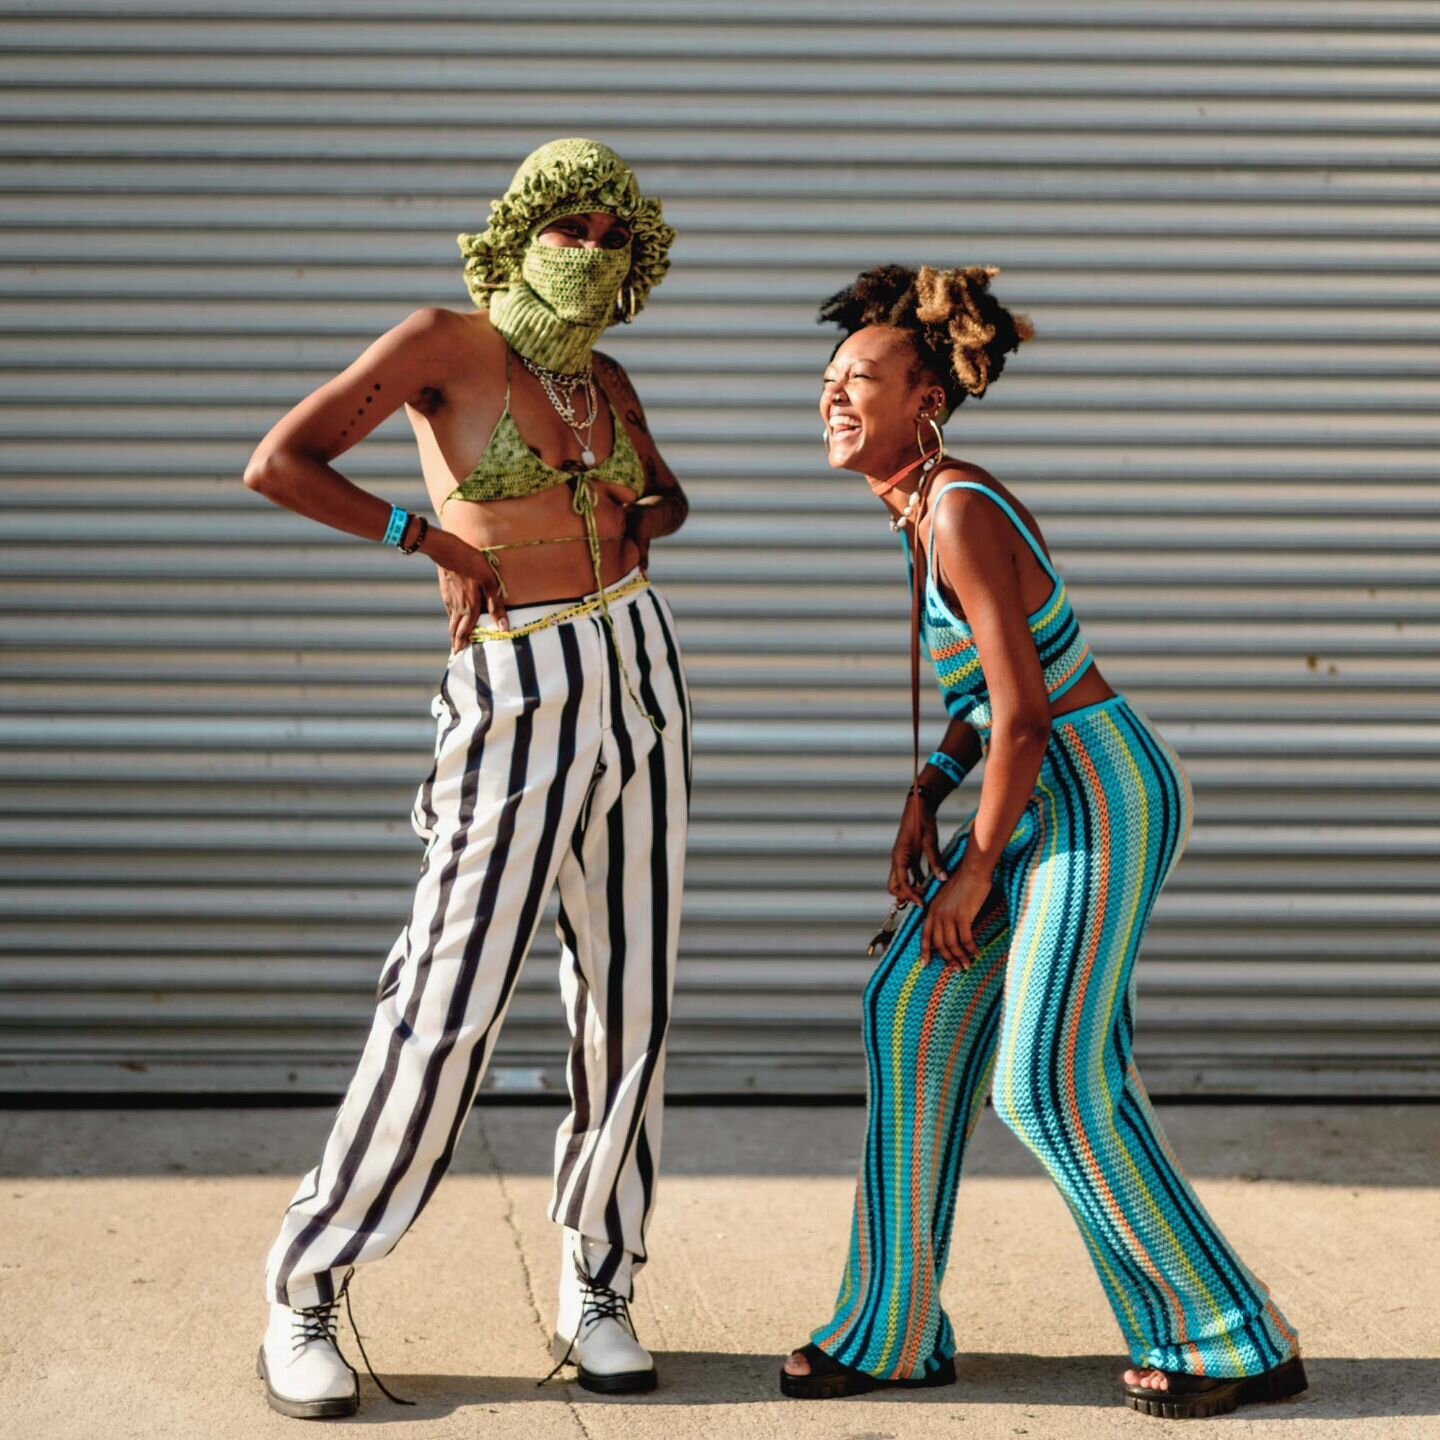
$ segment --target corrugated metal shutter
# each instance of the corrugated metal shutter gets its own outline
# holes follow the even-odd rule
[[[404,911],[419,854],[404,819],[431,740],[427,701],[445,654],[431,577],[418,566],[271,511],[238,484],[246,453],[274,416],[416,305],[465,303],[452,235],[477,225],[521,154],[555,133],[595,133],[629,156],[682,232],[672,276],[634,332],[617,338],[695,513],[655,563],[681,618],[699,713],[696,816],[671,1088],[691,1092],[858,1089],[857,998],[907,761],[903,579],[894,545],[864,488],[822,467],[813,405],[828,340],[811,322],[815,302],[865,264],[885,259],[1003,263],[1003,296],[1033,315],[1042,333],[991,398],[956,417],[950,441],[1013,483],[1041,515],[1107,673],[1159,722],[1193,768],[1199,815],[1191,852],[1159,909],[1142,975],[1141,1057],[1159,1092],[1409,1093],[1438,1090],[1440,773],[1436,487],[1440,21],[1433,3],[1238,0],[1191,3],[535,3],[517,7],[274,0],[124,3],[0,5],[8,81],[0,106],[3,577],[0,1089],[337,1089],[354,1060],[381,958]],[[515,1003],[495,1077],[558,1082],[562,1038],[547,937]],[[420,498],[407,431],[394,422],[345,462],[353,475],[402,503]]]

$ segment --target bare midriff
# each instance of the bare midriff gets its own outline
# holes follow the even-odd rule
[[[1096,704],[1113,697],[1116,693],[1103,678],[1097,665],[1092,663],[1083,677],[1065,692],[1051,707],[1052,721],[1072,711]]]
[[[504,581],[507,607],[579,598],[595,592],[595,576],[582,517],[575,512],[570,488],[562,486],[533,496],[480,502],[452,499],[444,504],[443,527],[478,549],[493,553]],[[605,588],[615,584],[639,562],[639,548],[623,537],[626,507],[634,496],[622,486],[597,485],[595,520],[601,546],[601,578]],[[445,499],[431,494],[437,507]]]

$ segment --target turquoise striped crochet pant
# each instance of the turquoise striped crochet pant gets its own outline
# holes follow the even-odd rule
[[[955,1353],[956,1339],[939,1300],[966,1143],[990,1091],[998,1114],[1040,1161],[1059,1188],[1082,1234],[1135,1365],[1220,1377],[1255,1374],[1298,1354],[1296,1333],[1231,1248],[1179,1169],[1132,1062],[1133,965],[1156,898],[1184,848],[1192,818],[1189,783],[1173,751],[1122,696],[1057,718],[1034,795],[996,870],[997,889],[976,930],[979,960],[967,973],[937,960],[920,964],[920,914],[910,913],[865,991],[863,1020],[869,1083],[868,1129],[849,1248],[835,1315],[811,1337],[834,1359],[877,1376],[902,1379],[924,1374]],[[970,833],[968,821],[946,847],[947,869],[958,866]]]

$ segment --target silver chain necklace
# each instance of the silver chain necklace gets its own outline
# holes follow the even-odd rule
[[[567,374],[550,370],[521,355],[521,363],[540,383],[558,416],[574,433],[582,448],[581,462],[588,469],[595,467],[596,459],[592,446],[593,431],[598,415],[598,399],[593,376],[593,365],[588,363],[583,371],[577,374]],[[576,416],[575,403],[577,393],[583,390],[586,400],[586,418],[582,421]]]

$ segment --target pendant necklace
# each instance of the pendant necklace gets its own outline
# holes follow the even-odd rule
[[[896,533],[906,524],[914,525],[918,514],[920,494],[918,486],[915,491],[911,492],[902,511],[898,514],[892,517],[889,523],[892,533]]]
[[[598,415],[598,401],[591,362],[579,374],[567,374],[551,370],[521,355],[521,363],[539,381],[556,413],[572,431],[581,446],[581,462],[587,470],[595,468],[596,459],[592,445],[594,428]],[[586,401],[586,417],[582,422],[576,414],[575,401],[578,393],[583,390]]]

